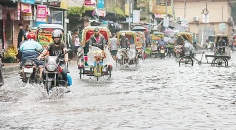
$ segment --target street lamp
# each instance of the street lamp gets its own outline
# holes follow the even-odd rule
[[[203,45],[203,43],[206,39],[206,29],[207,15],[209,14],[209,10],[207,8],[207,2],[206,4],[206,8],[202,10],[202,14],[206,15],[205,16],[205,22],[204,33],[202,43]]]

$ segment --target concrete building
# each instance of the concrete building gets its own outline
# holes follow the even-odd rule
[[[232,33],[233,24],[233,20],[231,16],[231,0],[212,0],[207,2],[207,5],[205,1],[206,0],[187,0],[186,5],[185,7],[185,3],[182,0],[174,0],[174,13],[176,20],[176,21],[180,21],[185,18],[189,21],[189,22],[187,30],[194,33],[197,37],[198,35],[201,42],[202,37],[210,35],[222,33],[231,35]],[[224,23],[225,23],[226,27],[226,31],[221,31],[219,25],[219,24]],[[206,18],[204,14],[201,13],[208,13]],[[206,37],[202,39],[205,41]],[[205,26],[206,27],[205,31],[204,33],[204,31]],[[205,20],[207,21],[205,25]]]

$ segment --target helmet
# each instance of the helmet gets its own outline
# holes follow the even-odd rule
[[[62,38],[62,31],[58,29],[57,29],[53,31],[52,34],[52,38]]]
[[[52,37],[55,44],[58,45],[61,43],[62,33],[62,31],[58,29],[54,30],[52,33]],[[53,39],[55,38],[59,38],[59,40],[57,39]]]
[[[27,39],[31,39],[35,40],[36,38],[36,37],[35,33],[31,32],[30,31],[27,35]]]
[[[125,36],[125,33],[120,34],[123,36]]]

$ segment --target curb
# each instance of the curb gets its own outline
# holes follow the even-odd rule
[[[5,66],[7,67],[3,66],[2,71],[3,72],[12,72],[20,70],[20,66],[18,65],[16,66]]]

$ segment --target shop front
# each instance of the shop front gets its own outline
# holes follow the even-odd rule
[[[16,59],[17,49],[17,41],[19,30],[19,26],[18,28],[19,23],[22,23],[23,25],[30,24],[30,22],[32,19],[32,8],[31,4],[27,3],[21,3],[10,1],[1,1],[0,6],[0,50],[4,49],[5,51],[5,55],[4,53],[5,58],[7,58]]]

